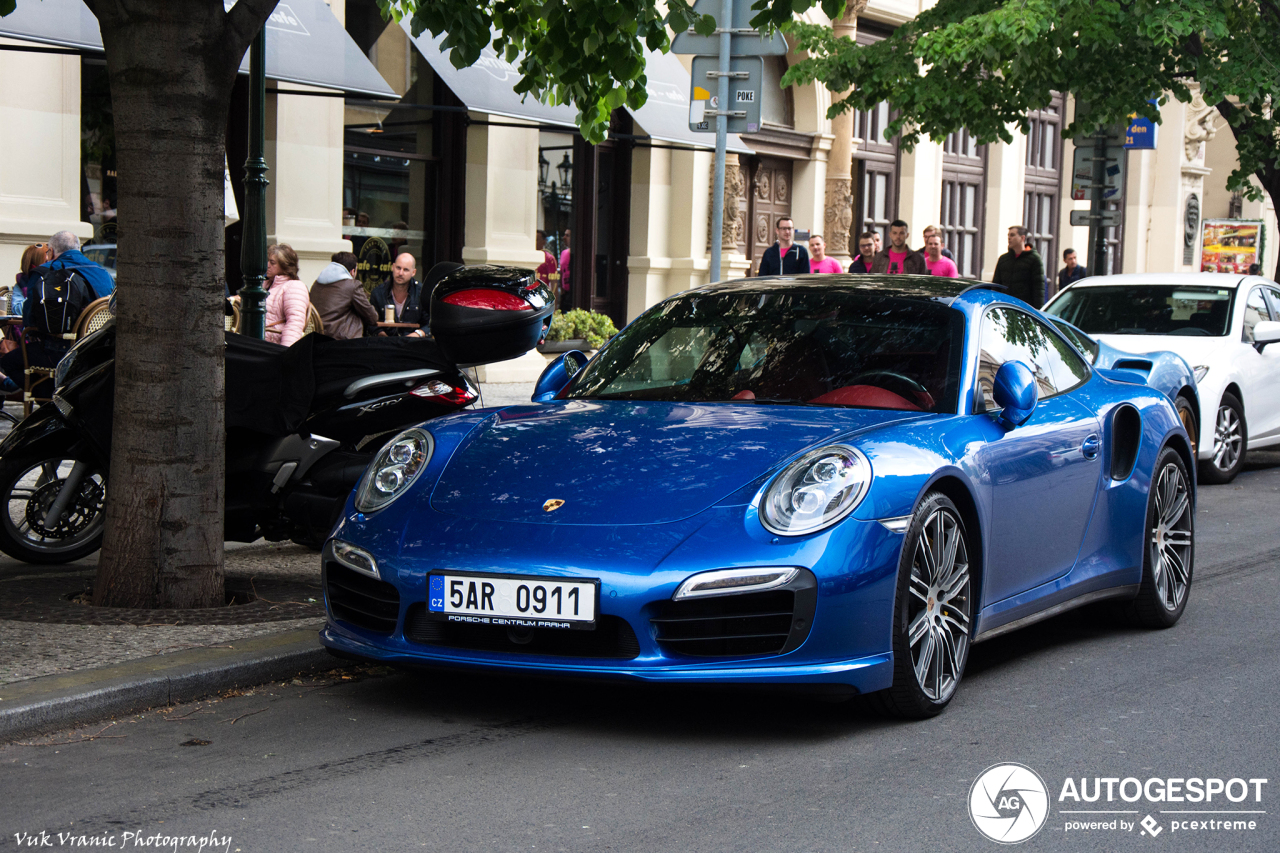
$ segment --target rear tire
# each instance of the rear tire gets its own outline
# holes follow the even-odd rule
[[[37,564],[54,564],[72,562],[97,551],[101,546],[103,536],[106,482],[103,473],[90,463],[77,490],[58,519],[49,527],[45,528],[45,518],[78,460],[68,455],[47,453],[12,456],[0,459],[0,501],[4,502],[0,515],[0,551],[25,562]]]
[[[1195,408],[1188,398],[1180,396],[1175,399],[1175,409],[1184,428],[1187,432],[1191,443],[1192,459],[1196,458],[1198,451],[1198,420]]]
[[[1218,408],[1211,437],[1214,456],[1199,463],[1200,481],[1210,484],[1225,484],[1231,482],[1242,468],[1246,453],[1248,432],[1242,404],[1238,398],[1227,391],[1223,396]]]
[[[1176,623],[1185,609],[1192,581],[1194,561],[1194,503],[1189,476],[1182,458],[1174,449],[1166,447],[1161,453],[1153,474],[1148,500],[1143,541],[1144,554],[1142,579],[1138,595],[1126,605],[1126,615],[1131,623],[1146,628],[1168,628]]]
[[[904,540],[893,614],[893,686],[868,697],[883,714],[904,719],[922,719],[938,715],[953,698],[967,661],[973,613],[973,599],[969,557],[969,541],[962,517],[953,502],[940,492],[928,493],[915,513]]]

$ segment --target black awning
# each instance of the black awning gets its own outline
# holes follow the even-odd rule
[[[269,79],[313,86],[380,98],[395,98],[396,94],[346,32],[323,0],[288,0],[277,5],[266,25],[266,75]],[[81,0],[23,0],[12,14],[0,19],[0,37],[95,53],[104,50],[97,19]],[[240,73],[248,73],[247,54],[240,66]]]

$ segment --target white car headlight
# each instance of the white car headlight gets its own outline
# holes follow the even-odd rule
[[[868,490],[872,476],[870,463],[859,451],[844,445],[832,445],[806,453],[781,472],[763,491],[758,502],[760,518],[765,528],[774,534],[797,535],[809,533],[833,524],[848,515],[858,504]]]
[[[364,474],[357,490],[355,505],[360,512],[372,512],[382,509],[408,490],[430,461],[434,446],[432,435],[420,428],[411,428],[399,434],[382,448]]]
[[[1194,377],[1197,383],[1202,381],[1209,371],[1209,365],[1199,365],[1194,367],[1193,368]]]

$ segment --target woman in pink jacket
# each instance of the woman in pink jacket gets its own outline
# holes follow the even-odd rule
[[[268,247],[267,285],[268,291],[265,308],[265,340],[290,346],[303,336],[310,304],[308,289],[298,278],[298,254],[287,244],[275,244]]]

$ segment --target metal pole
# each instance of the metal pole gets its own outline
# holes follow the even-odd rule
[[[243,222],[241,263],[244,285],[241,289],[241,333],[259,339],[264,339],[266,291],[262,287],[266,277],[267,261],[266,189],[269,183],[265,176],[267,168],[264,156],[265,146],[265,26],[256,36],[250,47],[250,96],[248,140],[249,154],[245,164],[245,213]]]
[[[1094,140],[1094,151],[1092,177],[1093,189],[1091,194],[1090,219],[1090,240],[1092,245],[1090,263],[1091,275],[1105,275],[1108,265],[1106,261],[1107,249],[1102,217],[1105,205],[1104,199],[1106,178],[1106,165],[1107,141],[1105,131],[1101,126],[1096,132]]]
[[[730,31],[733,25],[733,0],[722,0],[720,19],[718,25],[720,31],[719,72],[717,83],[716,147],[714,165],[714,180],[711,237],[712,241],[710,278],[712,282],[721,280],[724,204],[725,166],[727,146],[727,126],[728,118],[725,114],[728,110],[730,60],[732,48]]]

